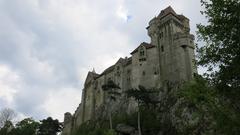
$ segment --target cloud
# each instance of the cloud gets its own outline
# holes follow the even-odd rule
[[[63,112],[74,112],[80,101],[81,97],[81,93],[87,72],[93,68],[100,74],[106,68],[115,63],[119,57],[125,57],[143,41],[149,41],[147,34],[146,28],[150,19],[159,14],[160,11],[170,5],[179,13],[182,13],[190,18],[192,31],[194,33],[196,29],[195,24],[203,21],[205,19],[200,16],[199,10],[201,9],[199,2],[193,1],[183,2],[180,0],[150,0],[134,0],[130,1],[124,0],[101,0],[103,1],[94,0],[90,1],[86,0],[28,0],[21,1],[17,0],[0,0],[0,16],[1,20],[0,25],[0,71],[1,75],[0,86],[0,108],[8,106],[13,108],[23,116],[32,116],[37,119],[42,119],[51,115],[63,121]]]
[[[48,93],[47,98],[48,99],[44,101],[42,106],[41,106],[44,111],[48,112],[48,115],[54,118],[59,118],[63,117],[63,113],[61,112],[65,112],[68,110],[74,110],[76,109],[74,105],[73,107],[72,104],[80,103],[81,99],[81,92],[80,88],[78,91],[74,88],[62,88],[64,89],[59,88],[57,94],[54,90]],[[70,99],[72,100],[69,100]]]
[[[13,102],[13,99],[18,90],[20,89],[21,85],[19,76],[14,72],[6,66],[4,65],[0,65],[0,98],[4,104],[5,108],[6,107]]]

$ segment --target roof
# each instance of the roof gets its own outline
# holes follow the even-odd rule
[[[183,15],[180,15],[175,12],[171,6],[168,7],[161,11],[157,18],[160,18],[161,19],[165,17],[170,14],[171,14],[177,18],[182,21],[182,20],[189,19]]]
[[[177,15],[175,11],[173,10],[171,6],[167,7],[166,9],[162,10],[158,16],[160,18],[162,18],[169,14]]]
[[[157,46],[144,42],[142,42],[135,50],[130,53],[131,54],[133,54],[137,52],[139,47],[142,46],[143,46],[147,49],[153,48]]]

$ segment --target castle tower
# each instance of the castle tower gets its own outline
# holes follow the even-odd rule
[[[158,50],[159,59],[160,67],[160,78],[162,85],[170,82],[173,83],[177,83],[185,81],[188,81],[192,79],[195,72],[197,72],[195,64],[194,51],[194,36],[190,32],[189,23],[189,19],[182,15],[178,15],[170,6],[163,10],[162,10],[160,14],[149,22],[149,26],[147,27],[148,33],[151,39],[151,44],[156,45]]]
[[[67,135],[71,134],[72,128],[72,121],[73,115],[72,117],[71,113],[67,112],[64,114],[64,121],[63,126],[64,126],[63,130],[62,135]]]

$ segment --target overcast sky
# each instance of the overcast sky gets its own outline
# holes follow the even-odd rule
[[[195,35],[196,28],[196,24],[204,22],[205,18],[200,14],[201,6],[199,0],[0,0],[0,108],[9,107],[19,113],[21,117],[32,117],[36,119],[42,119],[51,116],[62,121],[64,112],[74,112],[81,99],[81,92],[86,75],[89,70],[94,69],[99,73],[109,66],[115,63],[119,57],[129,56],[131,51],[144,41],[149,42],[146,29],[150,20],[159,14],[161,10],[171,5],[178,14],[183,14],[190,19],[191,31]]]

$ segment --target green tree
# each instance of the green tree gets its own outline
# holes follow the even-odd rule
[[[14,130],[14,126],[13,123],[11,121],[5,121],[5,122],[2,128],[0,128],[0,135],[15,135],[13,134],[12,133],[13,128]]]
[[[108,80],[108,82],[102,86],[102,89],[107,92],[107,106],[108,106],[110,111],[109,116],[109,122],[111,131],[113,129],[112,118],[112,108],[110,104],[115,101],[116,101],[118,95],[119,97],[120,93],[117,91],[121,88],[119,86],[115,84],[112,80]]]
[[[178,98],[184,98],[186,102],[184,102],[184,105],[194,110],[192,113],[193,116],[198,117],[198,123],[196,127],[192,127],[190,126],[183,129],[185,135],[186,134],[193,134],[193,132],[200,134],[215,134],[234,135],[238,135],[240,131],[239,126],[240,128],[240,123],[239,114],[233,110],[231,104],[227,103],[224,98],[223,100],[214,86],[209,85],[208,81],[201,76],[199,75],[200,76],[195,76],[195,79],[190,82],[186,83],[177,93],[180,97]]]
[[[150,107],[152,105],[157,106],[155,105],[159,102],[155,100],[154,101],[151,95],[152,93],[156,93],[156,91],[154,90],[149,90],[143,87],[144,86],[139,86],[139,89],[131,89],[126,91],[126,94],[128,98],[132,97],[137,101],[138,113],[138,119],[137,121],[138,125],[138,129],[139,135],[141,135],[142,134],[141,129],[141,111],[140,106],[143,105],[147,105],[145,106]]]
[[[200,0],[205,9],[202,13],[208,20],[207,25],[198,24],[198,35],[200,40],[205,41],[206,44],[203,46],[199,46],[197,51],[198,51],[199,64],[203,66],[208,67],[209,73],[207,74],[212,83],[217,89],[220,94],[229,100],[235,109],[240,112],[240,59],[240,9],[240,0]]]
[[[12,131],[14,135],[34,135],[36,134],[39,127],[40,123],[35,121],[31,118],[26,118],[16,124],[15,129]]]
[[[4,124],[5,126],[7,122],[11,121],[12,122],[16,116],[16,115],[15,111],[9,108],[5,108],[1,110],[0,113],[0,128],[4,126]]]
[[[56,118],[54,121],[51,117],[46,118],[48,119],[44,119],[39,122],[41,122],[39,128],[38,135],[55,135],[59,132],[61,132],[62,128],[62,124],[60,123],[59,122]]]

